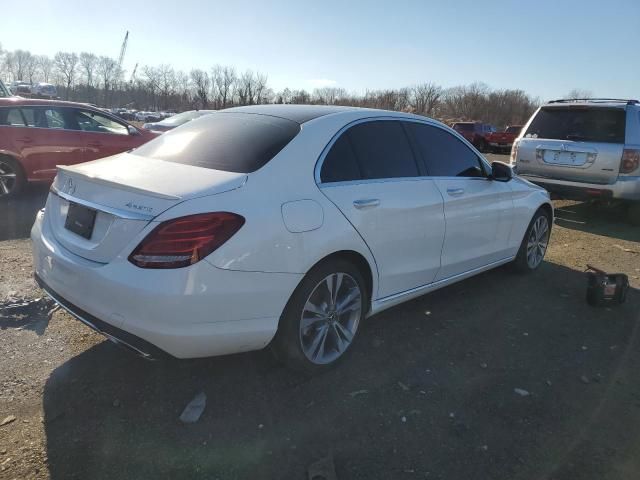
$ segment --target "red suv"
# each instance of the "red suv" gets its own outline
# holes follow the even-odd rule
[[[479,151],[484,152],[488,151],[489,144],[488,140],[488,136],[496,130],[492,125],[478,122],[458,122],[453,124],[452,128],[455,130],[476,147]]]
[[[0,98],[0,198],[16,194],[26,182],[51,181],[56,175],[56,165],[71,165],[123,152],[139,146],[158,135],[153,132],[139,129],[108,113],[87,105],[70,102],[14,98]]]

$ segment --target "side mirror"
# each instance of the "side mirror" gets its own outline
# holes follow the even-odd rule
[[[505,163],[498,161],[494,161],[491,165],[492,169],[491,174],[491,179],[496,181],[507,182],[512,179],[514,174],[511,166]]]
[[[140,135],[140,132],[134,126],[130,125],[128,125],[127,129],[129,134],[135,136]]]

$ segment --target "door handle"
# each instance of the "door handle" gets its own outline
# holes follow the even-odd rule
[[[453,196],[459,196],[464,194],[465,192],[466,191],[462,188],[449,188],[451,189],[447,189],[447,191],[448,195]]]
[[[33,139],[29,137],[22,137],[24,138],[15,139],[18,141],[24,143],[33,143]]]
[[[102,143],[98,142],[92,142],[87,144],[89,145],[87,146],[97,148],[102,147]]]
[[[355,200],[353,203],[354,207],[358,209],[372,208],[380,205],[380,200],[378,199],[361,199],[359,200]]]

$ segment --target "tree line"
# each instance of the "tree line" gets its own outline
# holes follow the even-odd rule
[[[0,44],[0,77],[8,83],[17,81],[53,83],[61,99],[90,103],[109,108],[115,107],[134,108],[140,110],[164,110],[219,109],[234,106],[273,103],[343,105],[405,111],[436,118],[447,122],[465,120],[483,121],[498,126],[524,123],[541,101],[519,89],[493,89],[481,82],[446,88],[431,82],[396,89],[368,90],[363,93],[354,93],[338,87],[317,88],[312,90],[286,88],[276,92],[269,86],[267,74],[251,71],[239,72],[232,66],[216,65],[209,69],[195,68],[189,72],[178,70],[167,64],[155,66],[139,65],[130,73],[123,71],[115,59],[86,52],[58,52],[52,57],[33,54],[27,50],[4,51]]]

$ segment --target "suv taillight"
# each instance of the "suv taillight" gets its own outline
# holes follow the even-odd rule
[[[636,149],[624,149],[620,165],[619,172],[626,174],[631,173],[638,169],[640,165],[640,150]]]
[[[237,232],[246,221],[242,216],[227,212],[197,214],[174,219],[163,222],[150,232],[129,256],[129,261],[140,268],[180,268],[194,264],[211,253],[223,244]]]

